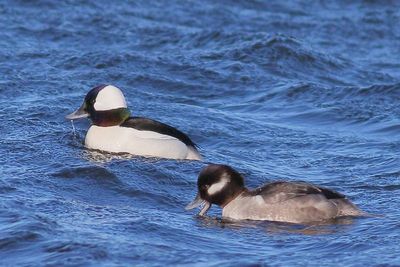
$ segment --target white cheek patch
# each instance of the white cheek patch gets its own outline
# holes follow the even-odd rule
[[[127,106],[124,96],[120,89],[114,86],[110,85],[109,85],[100,90],[100,91],[97,96],[94,105],[95,110],[97,111],[101,111],[114,109],[121,108],[126,108]]]
[[[207,191],[209,195],[213,195],[219,192],[220,191],[228,184],[229,180],[225,175],[224,175],[218,183],[213,184],[209,187]]]

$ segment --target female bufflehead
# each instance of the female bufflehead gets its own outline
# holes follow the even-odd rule
[[[143,156],[176,159],[201,160],[201,156],[197,150],[194,142],[185,134],[175,128],[160,122],[146,118],[140,117],[131,117],[123,93],[117,87],[110,85],[101,85],[94,88],[88,92],[81,107],[78,110],[65,117],[70,120],[88,117],[92,120],[93,124],[88,131],[85,140],[85,146],[88,148],[117,153],[122,152]]]
[[[243,177],[231,167],[224,165],[216,165],[212,164],[207,166],[200,172],[197,183],[198,187],[198,192],[196,197],[190,204],[186,206],[187,210],[192,209],[205,204],[198,215],[204,215],[212,205],[210,204],[216,204],[222,207],[222,216],[228,218],[239,220],[243,219],[276,221],[296,223],[305,223],[321,221],[331,219],[342,216],[359,216],[365,214],[341,194],[332,190],[302,182],[287,182],[281,181],[269,183],[252,191],[248,190],[244,185]]]

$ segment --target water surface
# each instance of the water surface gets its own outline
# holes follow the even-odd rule
[[[261,265],[276,266],[344,266],[400,265],[400,155],[400,62],[400,4],[396,1],[291,1],[290,5],[282,1],[120,1],[116,3],[108,1],[6,1],[0,2],[0,128],[2,135],[0,139],[0,264],[7,266],[67,265],[104,266],[150,265],[231,266]],[[326,225],[300,226],[267,222],[248,222],[232,223],[221,220],[219,208],[214,207],[207,218],[199,218],[182,208],[194,197],[198,171],[209,162],[230,164],[244,174],[249,188],[278,179],[308,181],[340,191],[367,212],[382,216],[367,218],[345,218]],[[163,160],[111,155],[84,149],[83,142],[89,121],[76,122],[76,134],[64,116],[78,107],[89,89],[101,83],[114,84],[123,90],[133,114],[153,118],[170,124],[187,133],[200,147],[206,162]]]

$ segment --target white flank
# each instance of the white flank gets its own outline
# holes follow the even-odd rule
[[[261,195],[257,195],[253,198],[255,198],[255,202],[259,205],[265,205],[265,201],[263,197]]]
[[[105,87],[98,93],[94,107],[96,111],[102,111],[120,108],[126,108],[127,106],[124,96],[120,89],[112,85],[109,85]]]
[[[189,146],[188,149],[188,154],[186,159],[193,160],[202,160],[202,157],[197,150],[193,147]]]
[[[212,195],[217,193],[223,189],[229,181],[229,180],[226,174],[224,174],[221,178],[219,182],[216,183],[211,185],[208,189],[207,191],[209,195]]]
[[[189,149],[183,142],[171,136],[159,134],[160,133],[149,131],[140,131],[132,128],[116,126],[108,127],[101,127],[92,125],[88,131],[86,136],[85,143],[86,147],[99,150],[117,153],[121,153],[123,152],[146,157],[155,157],[175,159],[188,159]]]

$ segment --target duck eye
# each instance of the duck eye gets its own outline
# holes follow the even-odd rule
[[[210,186],[211,185],[206,185],[208,184],[204,185],[201,187],[203,190],[207,190]]]

